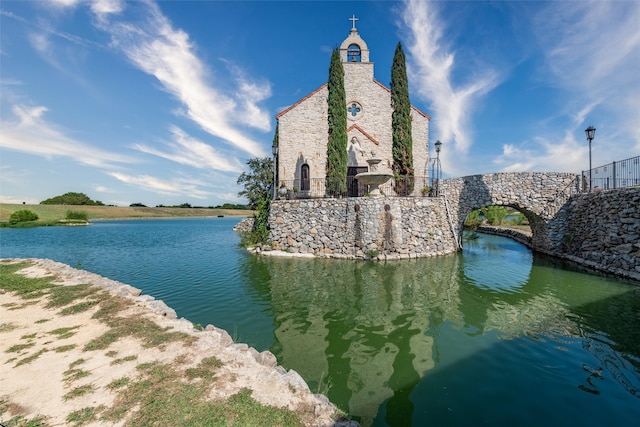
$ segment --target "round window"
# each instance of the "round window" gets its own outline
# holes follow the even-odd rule
[[[347,115],[348,119],[352,120],[356,120],[358,118],[363,114],[363,109],[359,102],[354,101],[347,103]]]

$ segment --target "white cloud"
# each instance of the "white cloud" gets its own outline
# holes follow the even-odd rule
[[[107,174],[120,181],[137,187],[146,190],[152,191],[159,194],[191,197],[199,199],[205,199],[211,195],[211,192],[199,188],[205,184],[196,180],[185,178],[172,179],[169,181],[148,175],[140,175],[134,176],[116,172],[110,172]]]
[[[637,155],[640,150],[640,132],[637,127],[640,120],[640,32],[637,27],[640,20],[640,3],[634,2],[553,2],[533,14],[531,27],[535,30],[538,51],[543,55],[544,66],[539,72],[543,82],[557,90],[559,109],[542,122],[541,131],[533,139],[536,144],[504,145],[502,154],[493,162],[505,171],[518,170],[549,170],[575,172],[588,169],[589,149],[583,129],[592,124],[598,129],[592,148],[593,167]]]
[[[587,153],[582,142],[575,139],[573,132],[566,132],[562,137],[555,139],[550,139],[538,136],[533,138],[533,144],[504,144],[502,154],[493,160],[493,164],[498,167],[500,172],[545,171],[577,173],[584,169],[588,169]]]
[[[551,121],[566,117],[562,124],[545,129],[538,138],[543,142],[538,150],[531,153],[538,164],[556,164],[558,169],[576,171],[588,168],[588,146],[583,129],[592,124],[598,129],[593,145],[593,167],[637,155],[640,150],[640,74],[638,70],[640,66],[640,2],[618,2],[586,1],[582,2],[552,2],[533,15],[531,27],[535,30],[538,51],[542,53],[545,65],[540,71],[541,80],[558,91],[558,108]]]
[[[465,154],[472,144],[472,114],[481,98],[500,83],[499,73],[487,66],[482,67],[483,72],[472,76],[465,85],[456,86],[453,81],[453,73],[456,65],[455,52],[446,43],[443,36],[444,28],[433,2],[421,0],[407,0],[402,11],[403,24],[409,32],[408,52],[410,61],[408,66],[412,81],[417,84],[416,90],[418,97],[430,103],[433,110],[432,128],[436,127],[439,138],[451,144],[456,151]]]
[[[103,168],[111,168],[120,163],[134,163],[134,158],[101,150],[67,136],[53,125],[44,120],[43,116],[47,109],[43,106],[30,107],[22,105],[13,105],[12,110],[18,120],[14,122],[6,121],[4,117],[0,123],[0,147],[29,154],[50,158],[59,156],[70,158],[81,164]]]
[[[49,2],[48,3],[55,7],[62,8],[67,8],[74,7],[79,4],[81,0],[49,0]]]
[[[208,169],[219,170],[225,172],[241,172],[243,167],[240,161],[236,159],[229,159],[222,156],[211,146],[190,136],[178,127],[173,126],[170,130],[173,137],[173,142],[167,143],[171,151],[167,152],[144,144],[135,144],[132,148],[145,153],[150,154],[189,166],[201,169]]]
[[[268,111],[261,109],[258,104],[268,98],[272,95],[271,86],[268,81],[260,82],[256,82],[249,78],[241,67],[231,64],[229,61],[223,60],[227,65],[231,74],[235,76],[235,79],[238,89],[235,96],[240,104],[240,108],[235,115],[237,121],[246,125],[251,126],[263,131],[269,131],[271,128],[271,116]]]
[[[143,1],[147,14],[146,19],[141,22],[130,22],[111,20],[103,20],[98,23],[99,28],[110,34],[113,46],[122,51],[135,66],[158,79],[165,90],[171,94],[185,106],[184,115],[199,125],[203,130],[233,145],[254,156],[264,156],[265,152],[261,144],[246,136],[243,131],[232,125],[244,112],[252,122],[241,121],[264,131],[270,130],[270,124],[266,122],[267,112],[260,109],[256,103],[270,95],[270,89],[267,84],[256,85],[243,78],[237,99],[224,93],[225,81],[215,80],[217,87],[211,84],[211,73],[197,56],[196,50],[187,33],[179,29],[175,29],[154,3]],[[256,96],[252,101],[247,100],[249,96]]]
[[[97,15],[100,19],[105,15],[121,13],[124,8],[124,2],[120,0],[93,0],[90,6],[93,13]]]
[[[540,104],[549,110],[530,111],[532,135],[529,140],[504,144],[503,151],[492,163],[505,171],[519,171],[528,170],[577,172],[588,167],[588,146],[583,129],[592,124],[598,129],[593,145],[593,166],[637,155],[640,150],[640,45],[640,2],[626,2],[585,1],[512,4],[505,4],[501,8],[509,8],[512,16],[525,21],[515,23],[514,43],[521,43],[520,49],[530,62],[540,64],[535,77],[524,85],[544,87],[545,97]],[[480,75],[473,75],[462,85],[456,84],[459,74],[457,52],[449,43],[458,33],[445,16],[438,16],[439,3],[416,0],[405,0],[402,13],[403,24],[409,33],[408,64],[418,97],[430,103],[432,111],[431,134],[454,147],[441,156],[445,169],[450,174],[466,173],[463,169],[475,169],[480,166],[474,159],[463,156],[472,146],[475,123],[472,114],[481,107],[486,95],[495,88],[506,75],[503,66],[500,73],[483,64],[475,68],[487,71]],[[513,51],[493,52],[492,64],[513,64]]]
[[[65,68],[60,61],[58,55],[54,52],[54,48],[49,38],[50,33],[44,32],[35,32],[28,35],[29,42],[33,48],[40,56],[46,62],[59,71],[65,72]]]

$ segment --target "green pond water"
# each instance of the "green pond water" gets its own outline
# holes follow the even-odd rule
[[[239,237],[231,230],[237,218],[97,222],[89,227],[21,229],[0,229],[0,257],[46,257],[128,283],[165,302],[193,323],[212,324],[226,329],[237,340],[274,353],[283,367],[298,371],[314,391],[326,394],[338,407],[365,426],[566,425],[637,425],[640,418],[640,286],[613,278],[589,274],[549,258],[533,254],[526,247],[507,238],[485,235],[464,242],[464,251],[455,255],[385,263],[338,260],[256,257],[237,247]]]

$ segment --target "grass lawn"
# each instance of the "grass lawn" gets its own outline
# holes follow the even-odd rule
[[[60,425],[59,418],[64,418],[67,425],[79,426],[92,423],[119,424],[126,426],[158,425],[167,426],[300,426],[314,424],[314,405],[301,406],[297,412],[288,409],[266,406],[254,399],[248,387],[220,398],[210,398],[211,391],[221,389],[225,383],[239,381],[236,376],[221,371],[226,365],[218,356],[225,354],[223,347],[197,347],[198,337],[157,323],[137,306],[134,300],[114,295],[98,287],[85,284],[73,285],[56,285],[53,276],[30,278],[16,272],[33,264],[0,262],[0,306],[5,314],[14,313],[0,321],[0,361],[4,374],[16,369],[20,378],[39,387],[22,387],[18,397],[5,390],[0,390],[0,426],[45,426]],[[23,404],[29,390],[37,394],[43,390],[58,403],[45,413],[35,414]],[[224,355],[239,369],[249,369],[249,365]],[[42,320],[20,323],[24,319],[42,316]],[[117,358],[117,350],[129,352],[129,356]],[[51,328],[54,321],[72,326]],[[49,374],[43,378],[35,374],[44,370],[43,365]],[[129,343],[118,348],[117,343],[124,340]],[[205,358],[200,357],[203,351],[210,352]],[[273,393],[279,392],[274,385]],[[285,386],[280,386],[280,394]],[[171,343],[177,344],[169,349]]]

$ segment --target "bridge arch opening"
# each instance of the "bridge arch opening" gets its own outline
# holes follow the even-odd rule
[[[490,205],[485,207],[473,210],[465,219],[464,225],[466,230],[473,230],[478,228],[476,227],[486,226],[512,228],[530,232],[529,221],[526,215],[515,207],[498,205]]]
[[[477,204],[466,212],[462,212],[462,225],[459,229],[461,237],[464,231],[471,231],[490,232],[489,228],[499,229],[513,229],[521,237],[520,241],[531,247],[534,240],[546,235],[546,222],[536,213],[518,204],[497,205],[490,202],[486,202]],[[462,242],[461,246],[464,251],[464,238],[461,238]],[[506,234],[497,232],[493,234]]]

